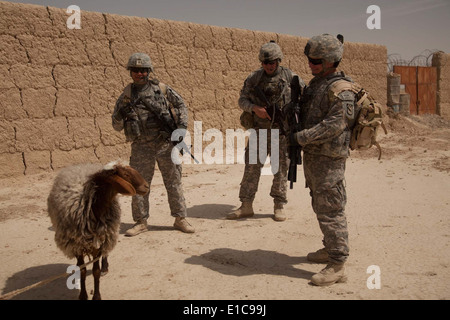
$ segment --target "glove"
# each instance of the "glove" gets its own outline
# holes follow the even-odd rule
[[[130,105],[126,105],[120,109],[119,112],[122,117],[123,120],[130,118],[130,116],[134,115],[135,113],[133,109],[132,109]]]

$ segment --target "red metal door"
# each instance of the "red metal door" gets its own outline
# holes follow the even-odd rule
[[[418,115],[419,114],[435,114],[436,112],[437,75],[437,71],[436,67],[399,66],[394,66],[394,73],[400,74],[401,78],[401,84],[405,84],[405,92],[410,94],[410,114]]]
[[[418,114],[436,114],[436,104],[437,82],[437,71],[436,67],[417,67],[417,80],[418,78],[417,87],[417,98],[418,96],[417,104]]]

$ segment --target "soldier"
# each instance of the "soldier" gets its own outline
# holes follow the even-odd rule
[[[182,232],[191,233],[195,231],[185,218],[187,214],[185,200],[181,183],[182,171],[181,165],[174,164],[171,158],[171,153],[174,146],[170,141],[170,134],[165,129],[168,123],[181,129],[186,129],[188,122],[187,109],[181,97],[169,86],[161,83],[156,79],[149,79],[150,72],[154,71],[149,55],[142,53],[135,53],[130,56],[127,66],[133,82],[126,87],[118,99],[112,117],[112,124],[115,130],[119,131],[124,130],[127,141],[131,141],[131,150],[130,165],[141,173],[146,180],[151,184],[157,161],[167,193],[171,215],[175,218],[174,227]],[[136,224],[124,233],[128,236],[134,236],[143,232],[147,231],[147,220],[149,216],[149,193],[145,196],[135,195],[132,199],[132,215]],[[169,103],[173,107],[177,117],[172,116],[169,109]]]
[[[346,281],[344,265],[349,255],[347,223],[344,210],[347,201],[344,179],[346,160],[349,154],[349,145],[351,133],[349,129],[345,110],[352,110],[347,114],[353,114],[355,97],[353,91],[343,91],[337,95],[330,91],[330,86],[334,81],[345,78],[344,72],[335,72],[343,56],[343,37],[338,39],[328,34],[323,34],[311,38],[307,43],[304,52],[309,61],[309,66],[314,77],[304,91],[301,102],[301,117],[303,130],[292,134],[289,142],[300,144],[303,148],[303,166],[306,183],[310,190],[313,210],[316,214],[323,237],[324,248],[308,254],[307,259],[314,262],[328,264],[322,271],[312,276],[312,283],[321,286]]]
[[[288,168],[287,141],[283,128],[282,122],[278,121],[274,111],[269,114],[265,107],[269,107],[268,103],[273,107],[281,109],[290,102],[290,84],[294,74],[290,69],[280,66],[283,56],[281,49],[274,41],[262,45],[259,55],[262,67],[249,75],[245,81],[238,100],[238,104],[244,112],[241,117],[241,122],[246,129],[252,128],[256,130],[256,137],[260,146],[260,136],[259,129],[268,129],[267,136],[267,153],[278,152],[279,156],[278,172],[274,176],[270,194],[274,201],[274,213],[273,220],[278,221],[284,221],[286,217],[283,211],[283,207],[287,202],[287,174]],[[254,215],[252,204],[257,190],[262,168],[266,159],[261,159],[260,154],[257,158],[257,164],[249,163],[250,149],[248,144],[245,151],[245,169],[240,188],[239,197],[242,204],[239,209],[227,215],[227,219],[236,219],[250,217]],[[271,129],[279,129],[279,148],[271,151]],[[266,99],[261,98],[257,93],[260,88]],[[255,150],[258,155],[260,150]]]

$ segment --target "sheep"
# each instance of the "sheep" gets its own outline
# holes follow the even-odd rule
[[[89,256],[98,260],[93,263],[94,291],[93,300],[102,300],[99,288],[100,275],[108,273],[108,255],[116,245],[119,233],[121,209],[117,198],[118,193],[130,196],[148,194],[149,186],[145,180],[135,169],[119,162],[112,162],[103,167],[101,164],[81,164],[64,168],[57,175],[47,200],[48,213],[55,232],[55,241],[58,248],[70,259],[77,258],[77,266],[84,266],[84,257]],[[79,300],[88,300],[85,283],[86,273],[86,266],[80,270],[80,278],[81,290],[79,296]],[[102,257],[102,269],[100,269],[98,258]]]

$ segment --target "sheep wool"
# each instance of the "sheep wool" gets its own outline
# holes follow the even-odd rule
[[[91,207],[98,192],[101,192],[95,182],[91,179],[92,175],[104,169],[102,165],[98,164],[83,164],[69,167],[62,169],[55,179],[54,183],[47,201],[49,215],[55,231],[55,241],[58,247],[67,257],[72,258],[83,255],[90,255],[96,250],[101,248],[102,255],[106,256],[116,245],[119,232],[120,222],[120,206],[116,198],[113,199],[111,205],[105,206],[101,215],[95,215]]]

